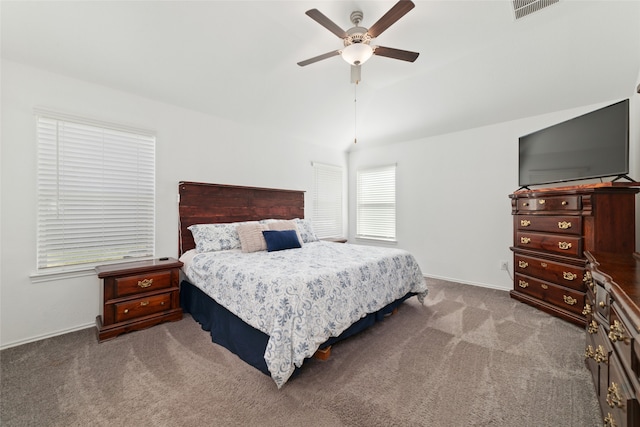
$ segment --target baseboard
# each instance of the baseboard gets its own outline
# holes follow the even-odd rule
[[[424,277],[434,279],[447,281],[464,284],[474,286],[504,291],[509,291],[513,288],[510,285],[508,288],[502,287],[496,285],[477,282],[466,281],[460,279],[434,275],[423,275]]]
[[[91,328],[95,328],[95,324],[96,323],[92,322],[84,325],[79,325],[75,327],[46,334],[29,338],[0,345],[0,351],[8,348],[15,347],[26,344],[61,335],[77,331]]]

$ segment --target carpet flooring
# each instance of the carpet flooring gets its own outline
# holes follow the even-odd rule
[[[428,279],[430,291],[423,306],[414,297],[403,304],[397,314],[334,347],[329,361],[308,360],[299,374],[278,391],[272,379],[239,360],[234,354],[211,342],[210,336],[190,317],[126,335],[98,344],[93,329],[84,330],[0,351],[0,425],[7,426],[426,426],[585,427],[603,425],[591,378],[584,364],[585,330],[509,298],[508,292]]]

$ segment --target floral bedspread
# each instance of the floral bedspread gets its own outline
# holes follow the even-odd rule
[[[243,253],[237,250],[199,253],[185,267],[185,273],[192,283],[244,321],[270,337],[264,357],[271,376],[279,388],[288,380],[296,366],[301,366],[305,358],[311,357],[322,343],[332,336],[337,336],[362,317],[378,310],[409,292],[416,292],[421,302],[428,293],[424,278],[415,258],[408,252],[396,249],[318,241],[304,244],[302,248],[271,252]]]

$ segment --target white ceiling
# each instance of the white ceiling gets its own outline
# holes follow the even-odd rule
[[[415,1],[416,7],[377,38],[374,44],[420,52],[419,58],[413,63],[375,56],[362,66],[362,81],[357,87],[357,122],[349,65],[337,56],[305,67],[296,66],[297,62],[341,47],[341,40],[304,14],[307,9],[317,8],[344,29],[350,28],[349,14],[355,9],[364,11],[362,26],[369,27],[395,4],[395,0],[375,1],[41,1],[2,1],[1,5],[2,57],[139,95],[247,124],[276,129],[290,138],[348,150],[353,148],[354,124],[357,128],[358,148],[424,137],[628,97],[633,93],[640,68],[640,1],[566,0],[515,22],[510,0],[473,1]]]

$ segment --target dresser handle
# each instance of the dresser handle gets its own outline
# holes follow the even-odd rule
[[[606,417],[605,417],[603,421],[604,421],[603,427],[618,427],[611,413],[608,413]]]
[[[585,271],[584,275],[583,276],[583,283],[589,287],[590,288],[594,287],[593,286],[593,284],[592,277],[590,271]]]
[[[540,262],[542,263],[540,264],[542,268],[547,268],[548,264],[544,262]]]
[[[628,345],[630,340],[625,334],[625,330],[621,324],[618,320],[614,320],[614,323],[610,327],[610,331],[608,335],[610,340],[615,343],[615,342],[620,341]]]
[[[569,229],[572,227],[572,223],[571,222],[563,221],[562,222],[558,222],[558,228],[561,229]]]
[[[573,245],[569,242],[559,242],[558,245],[559,249],[566,250],[570,249],[572,246]]]
[[[590,334],[597,334],[598,329],[598,325],[595,320],[592,320],[589,324],[587,328],[587,332]]]
[[[545,199],[541,199],[537,202],[541,205],[545,204],[546,200],[545,202]]]
[[[565,206],[569,203],[566,201],[562,201],[561,204],[563,206]]]
[[[577,299],[572,298],[571,296],[563,295],[563,299],[566,304],[570,305],[574,305],[577,303]]]
[[[591,305],[588,302],[584,307],[582,313],[582,314],[586,316],[592,313]]]
[[[528,267],[528,263],[525,261],[519,260],[518,265],[520,268],[524,268],[523,269]]]
[[[126,308],[123,313],[126,314],[130,313],[129,312],[128,308],[127,310]]]
[[[153,279],[145,279],[141,281],[138,281],[138,286],[142,288],[146,288],[152,286],[153,282]]]
[[[530,237],[521,237],[521,239],[520,240],[522,244],[526,244],[530,243],[531,239]]]
[[[598,345],[598,347],[595,351],[593,358],[598,364],[601,363],[608,363],[608,355],[602,345]]]
[[[525,207],[529,206],[529,203],[528,202],[524,202],[521,204]]]
[[[621,408],[623,407],[623,404],[617,384],[612,381],[607,390],[606,403],[612,408],[616,407]]]
[[[567,280],[571,281],[577,278],[577,275],[571,272],[563,272],[563,277],[566,281]]]
[[[541,288],[547,290],[549,288],[548,285],[544,284],[540,284]]]
[[[599,307],[601,308],[605,308],[606,307],[606,303],[604,301],[600,301],[599,303]]]
[[[520,225],[523,227],[527,227],[531,225],[531,221],[529,220],[524,220],[524,219],[520,221]]]
[[[141,307],[147,306],[149,305],[149,301],[141,301],[140,304]]]
[[[527,288],[529,285],[529,283],[525,281],[521,280],[519,280],[519,286],[522,288]]]
[[[594,358],[595,354],[593,347],[590,345],[589,344],[585,350],[585,354],[584,355],[585,359]]]

